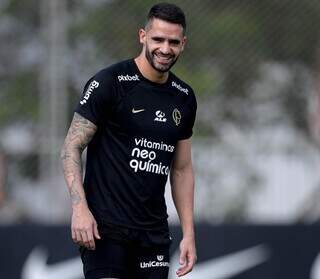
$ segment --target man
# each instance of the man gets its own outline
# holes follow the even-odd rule
[[[169,248],[171,241],[169,234],[164,196],[165,185],[169,171],[173,198],[182,226],[183,238],[180,244],[180,267],[177,271],[177,276],[182,276],[191,271],[196,260],[196,256],[193,215],[194,178],[191,157],[191,146],[190,139],[196,111],[196,100],[191,88],[169,71],[177,60],[186,43],[185,30],[186,26],[184,12],[178,7],[172,4],[160,3],[151,8],[145,28],[139,31],[140,42],[143,46],[141,54],[137,58],[124,61],[106,68],[99,72],[87,82],[82,99],[76,109],[62,152],[62,158],[65,177],[70,192],[73,208],[71,226],[73,240],[80,245],[85,277],[89,279],[108,278],[138,278],[163,279],[168,277],[169,263]],[[81,153],[88,144],[86,172],[83,184],[82,180]]]

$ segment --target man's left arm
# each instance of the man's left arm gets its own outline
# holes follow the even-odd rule
[[[170,175],[171,188],[173,200],[178,213],[181,225],[182,226],[183,238],[180,244],[180,257],[179,262],[181,266],[177,271],[177,275],[180,277],[190,272],[195,264],[197,258],[196,253],[193,213],[194,207],[194,178],[191,154],[191,142],[190,138],[185,140],[180,140],[177,145],[171,168]]]

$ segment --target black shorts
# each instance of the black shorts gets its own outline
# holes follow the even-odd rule
[[[86,279],[114,278],[127,279],[167,279],[169,270],[169,251],[171,240],[168,230],[148,231],[129,229],[113,225],[104,225],[103,227],[99,226],[101,240],[96,240],[96,250],[89,250],[80,246],[81,257],[83,264],[84,274]]]

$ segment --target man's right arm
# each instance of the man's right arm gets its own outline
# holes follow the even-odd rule
[[[72,212],[71,229],[73,241],[90,249],[95,249],[95,238],[100,239],[97,227],[97,224],[93,216],[88,207],[83,186],[81,154],[88,144],[94,135],[97,129],[97,126],[79,114],[75,113],[65,140],[61,153],[61,158],[63,166],[64,175],[70,195],[72,206]]]

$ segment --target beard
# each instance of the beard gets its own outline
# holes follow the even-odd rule
[[[145,55],[147,60],[154,69],[159,72],[164,73],[169,71],[176,62],[179,56],[175,56],[171,55],[172,56],[168,59],[167,63],[159,63],[157,60],[157,55],[155,51],[151,52],[151,50],[150,52],[147,46],[146,47]]]

